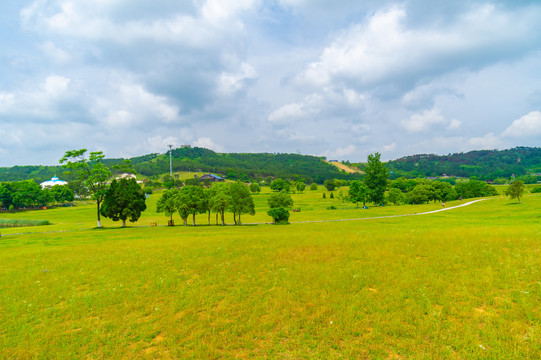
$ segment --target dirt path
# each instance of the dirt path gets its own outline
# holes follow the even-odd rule
[[[330,222],[351,221],[368,220],[377,219],[396,218],[400,217],[415,216],[431,214],[454,209],[467,206],[481,201],[490,200],[485,198],[483,199],[479,199],[471,201],[466,203],[451,207],[448,207],[436,210],[426,212],[410,214],[394,215],[383,216],[375,217],[355,218],[347,219],[322,220],[307,221],[297,222],[290,222],[293,223],[319,223]]]

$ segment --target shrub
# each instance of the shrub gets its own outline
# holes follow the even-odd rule
[[[288,221],[290,214],[288,210],[282,207],[276,207],[278,208],[273,208],[268,211],[267,214],[271,217],[272,217],[275,224],[288,224]]]
[[[538,186],[534,187],[531,191],[531,193],[541,193],[541,186]]]
[[[330,206],[329,207],[328,205],[327,210],[335,210],[338,208],[333,205]]]
[[[317,190],[318,188],[317,182],[316,184],[315,182],[310,185],[310,190]]]

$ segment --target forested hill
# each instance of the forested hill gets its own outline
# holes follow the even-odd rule
[[[509,178],[513,174],[519,176],[537,173],[541,173],[541,148],[517,147],[506,150],[483,150],[452,154],[444,156],[428,154],[409,156],[387,162],[387,167],[394,172],[393,177],[423,177],[440,176],[444,174],[448,176],[469,177],[475,176],[481,180],[493,180],[499,178]]]
[[[325,162],[322,158],[308,155],[290,154],[246,153],[219,153],[203,148],[190,148],[186,147],[172,150],[172,161],[173,171],[211,172],[222,175],[231,180],[246,180],[263,178],[268,176],[293,180],[302,179],[309,182],[314,181],[320,183],[327,179],[337,178],[342,179],[352,179],[359,178],[360,174],[348,174]],[[40,182],[47,180],[56,175],[66,180],[71,180],[63,174],[64,170],[61,166],[16,166],[9,168],[0,168],[0,181],[17,181],[31,179]],[[131,163],[139,174],[148,177],[158,176],[169,173],[169,158],[168,154],[149,154],[144,156],[131,158]],[[123,159],[104,159],[104,163],[110,166],[121,163]]]
[[[231,180],[246,180],[263,178],[268,176],[293,180],[300,178],[321,183],[328,178],[351,179],[360,178],[360,174],[347,174],[324,161],[319,157],[295,154],[243,153],[219,153],[203,148],[186,148],[172,150],[173,171],[197,171],[210,172],[222,175]],[[445,155],[414,155],[387,162],[387,166],[393,173],[392,178],[403,176],[408,178],[438,176],[445,174],[451,176],[470,177],[474,176],[482,180],[493,180],[497,178],[508,178],[513,174],[519,176],[541,172],[541,148],[518,147],[506,150],[485,150]],[[0,168],[0,182],[32,179],[38,182],[46,181],[56,174],[66,180],[71,180],[64,173],[62,166],[15,166],[10,168]],[[159,176],[169,172],[169,154],[149,154],[130,159],[136,170],[142,175],[148,177]],[[107,165],[119,164],[123,159],[105,159]]]
[[[224,175],[227,179],[236,180],[245,180],[263,178],[269,176],[277,178],[292,179],[300,178],[321,183],[326,179],[336,178],[345,179],[354,179],[360,176],[356,174],[348,174],[325,162],[319,157],[295,154],[244,153],[217,153],[207,149],[195,147],[196,148],[179,148],[172,151],[173,162],[173,171],[197,171],[210,172]],[[141,175],[150,176],[169,172],[169,155],[157,155],[152,159],[142,162],[132,161],[136,169]]]

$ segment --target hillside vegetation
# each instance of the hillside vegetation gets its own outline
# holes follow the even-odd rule
[[[493,180],[499,178],[509,178],[514,174],[518,176],[537,173],[541,173],[541,148],[517,147],[509,150],[482,150],[441,156],[432,154],[412,155],[388,162],[387,167],[394,172],[395,177],[405,176],[409,178],[439,176],[446,174],[447,176],[468,177],[474,176],[482,180]]]
[[[349,174],[333,165],[326,163],[322,157],[296,154],[248,153],[217,153],[211,150],[196,147],[173,149],[172,154],[173,171],[210,172],[220,174],[231,180],[249,180],[270,177],[294,180],[303,179],[307,182],[323,183],[325,179],[357,179],[362,175],[353,173]],[[403,176],[407,178],[439,176],[445,174],[449,176],[470,177],[474,176],[482,180],[493,180],[497,178],[509,178],[513,174],[520,176],[528,174],[541,173],[541,148],[518,147],[506,150],[482,150],[441,156],[432,154],[414,155],[390,161],[386,165],[393,173],[392,178]],[[0,182],[26,180],[31,179],[40,182],[50,179],[54,175],[62,176],[65,180],[71,180],[63,174],[64,170],[61,166],[15,166],[0,168]],[[142,175],[148,177],[159,176],[169,172],[169,158],[168,154],[150,154],[130,159],[136,170]],[[120,164],[123,159],[105,159],[104,163],[108,165]],[[351,164],[347,161],[345,165],[351,165],[362,170],[366,164]]]

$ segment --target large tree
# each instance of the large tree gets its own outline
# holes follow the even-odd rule
[[[390,173],[385,164],[380,161],[380,153],[376,153],[368,156],[367,164],[364,170],[365,172],[364,184],[366,185],[369,190],[369,199],[376,204],[384,202],[384,196],[387,186],[387,180]]]
[[[221,221],[222,225],[225,225],[224,215],[226,210],[228,209],[231,203],[230,186],[225,183],[215,183],[209,190],[209,194],[211,210],[221,215]]]
[[[369,190],[365,184],[358,180],[353,180],[350,184],[350,188],[348,192],[351,201],[356,203],[357,208],[358,207],[358,203],[361,202],[363,203],[363,207],[365,206],[368,199]]]
[[[115,221],[122,220],[122,227],[126,227],[126,219],[129,219],[131,223],[137,221],[146,207],[145,203],[146,199],[144,192],[134,178],[127,179],[123,178],[118,180],[114,179],[111,184],[105,195],[100,211],[102,215]]]
[[[185,213],[191,214],[193,218],[193,226],[195,226],[195,218],[196,214],[200,213],[204,213],[206,210],[206,198],[205,194],[203,190],[200,186],[191,185],[187,185],[180,189],[178,198],[179,204],[179,208]]]
[[[293,200],[289,194],[282,192],[271,194],[267,201],[271,209],[266,213],[272,217],[275,224],[287,224],[290,214],[288,210],[290,208],[293,206]]]
[[[172,216],[178,209],[177,199],[179,191],[178,189],[171,189],[169,190],[167,189],[162,192],[162,195],[158,201],[156,210],[159,214],[163,212],[166,216],[170,217],[169,224],[173,224],[173,220]]]
[[[246,214],[255,215],[255,205],[249,189],[247,186],[241,183],[232,183],[230,186],[230,194],[231,198],[230,209],[233,213],[234,219],[235,224],[241,225],[241,214]],[[237,219],[237,214],[238,216],[238,222]]]
[[[107,188],[107,181],[111,175],[110,169],[101,162],[104,157],[102,151],[94,152],[90,152],[89,157],[86,158],[87,149],[80,149],[67,151],[64,156],[60,159],[60,163],[69,170],[67,174],[72,174],[87,188],[88,188],[96,202],[97,208],[97,224],[98,228],[101,227],[100,208],[101,202],[103,201]]]
[[[524,183],[520,180],[516,180],[511,183],[507,189],[506,188],[505,195],[511,196],[510,197],[510,199],[516,198],[519,202],[520,203],[521,203],[520,198],[525,189]]]

